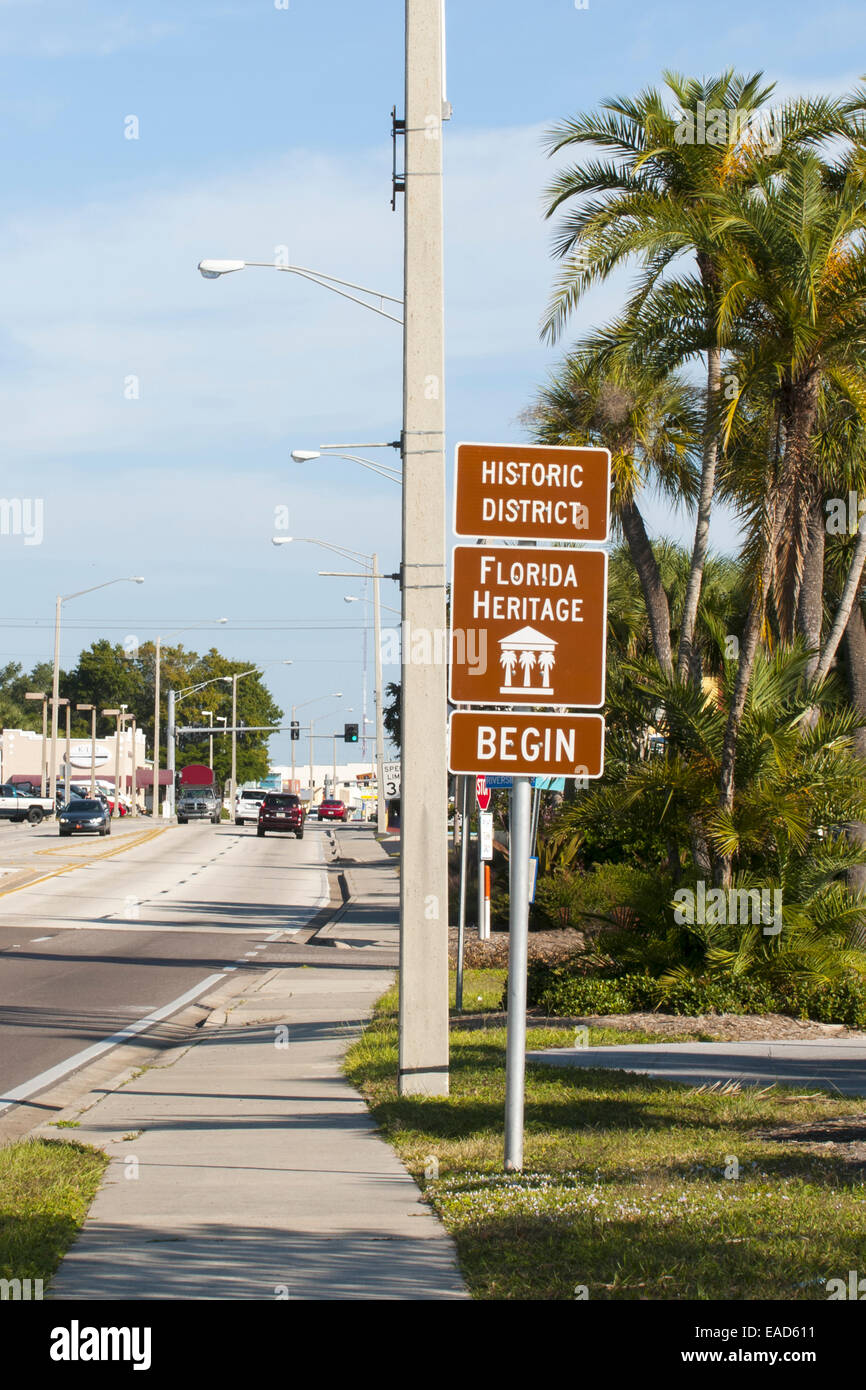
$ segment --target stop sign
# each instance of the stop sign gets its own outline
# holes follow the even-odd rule
[[[481,775],[476,777],[476,798],[480,811],[487,811],[493,793],[487,788],[485,776]]]

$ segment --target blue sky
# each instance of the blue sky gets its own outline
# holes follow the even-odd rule
[[[293,0],[281,10],[271,0],[110,3],[106,0],[0,0],[0,416],[3,432],[3,496],[44,498],[44,543],[0,535],[0,660],[36,661],[50,656],[54,597],[124,573],[145,575],[145,586],[118,585],[68,605],[62,657],[67,664],[97,635],[141,637],[201,622],[184,640],[253,661],[293,660],[269,674],[274,695],[285,708],[336,688],[359,710],[362,642],[358,607],[341,602],[360,585],[316,576],[332,563],[309,546],[271,547],[276,509],[287,506],[294,535],[327,537],[396,567],[399,549],[399,489],[345,462],[292,465],[289,451],[328,442],[391,439],[400,431],[400,330],[293,277],[255,270],[207,283],[194,270],[202,255],[269,260],[284,246],[293,261],[400,294],[401,217],[390,212],[390,108],[402,106],[402,0]],[[728,66],[764,70],[782,92],[843,90],[857,80],[866,31],[863,6],[733,0],[709,13],[686,1],[593,0],[580,11],[571,0],[449,0],[448,93],[455,115],[446,132],[448,440],[521,437],[517,417],[557,354],[538,342],[538,323],[554,274],[540,198],[553,169],[539,145],[545,125],[601,99],[657,82],[665,66],[700,75]],[[573,326],[574,336],[616,310],[623,286],[613,283],[589,297]],[[651,510],[655,530],[684,536],[686,520]],[[722,517],[714,540],[730,545],[733,532]],[[286,761],[288,743],[273,739],[274,760]],[[124,138],[129,116],[138,121],[138,139]],[[382,601],[398,606],[395,586],[386,585]],[[207,632],[207,621],[223,616],[229,625]]]

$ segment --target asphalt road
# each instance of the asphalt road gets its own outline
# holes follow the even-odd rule
[[[0,867],[38,864],[42,880],[13,891],[4,890],[0,875],[0,1114],[49,1073],[61,1073],[84,1050],[162,1011],[182,1007],[227,970],[268,963],[268,953],[287,941],[328,903],[324,828],[310,821],[304,838],[272,835],[259,839],[254,826],[195,824],[158,829],[144,818],[118,835],[60,840],[55,827],[0,826]]]

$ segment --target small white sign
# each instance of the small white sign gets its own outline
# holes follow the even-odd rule
[[[71,743],[70,752],[70,764],[76,767],[91,766],[91,746],[90,742]],[[109,761],[111,755],[107,746],[96,743],[94,763],[98,768]]]
[[[480,853],[482,861],[490,861],[493,857],[493,812],[479,812]]]
[[[395,799],[401,796],[401,765],[399,761],[392,761],[383,763],[384,794],[386,799]]]

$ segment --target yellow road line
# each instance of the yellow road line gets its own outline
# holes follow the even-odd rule
[[[122,851],[144,843],[160,834],[164,833],[168,827],[151,827],[137,835],[124,838],[122,843],[100,853],[85,855],[81,855],[81,862],[88,862],[109,857]],[[37,854],[44,855],[68,854],[72,846],[56,846],[34,852]]]
[[[7,889],[0,889],[0,897],[28,888],[97,861],[109,858],[145,843],[164,833],[169,827],[156,827],[148,830],[134,839],[98,854],[89,855],[27,882]],[[69,851],[58,848],[36,851],[37,854],[52,854]]]

